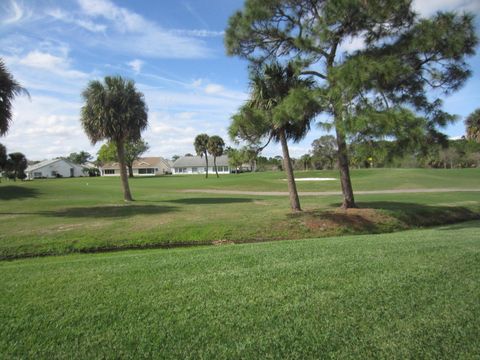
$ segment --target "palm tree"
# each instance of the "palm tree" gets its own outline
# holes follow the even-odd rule
[[[201,156],[205,156],[206,162],[206,178],[208,178],[208,153],[207,155],[209,136],[206,134],[200,134],[198,135],[197,135],[194,141],[194,147],[197,154],[197,155]]]
[[[311,163],[312,159],[311,155],[309,154],[303,154],[300,159],[302,163],[304,172],[305,171],[308,170],[309,167]]]
[[[477,109],[469,115],[465,121],[467,135],[467,139],[475,141],[479,143],[480,143],[480,108],[478,109]]]
[[[125,201],[133,201],[129,186],[126,168],[125,149],[125,143],[129,141],[135,141],[140,139],[142,130],[146,128],[148,123],[147,106],[144,99],[144,95],[136,90],[135,83],[131,80],[124,79],[119,76],[106,76],[103,82],[96,80],[90,82],[87,87],[82,93],[85,103],[81,110],[81,123],[87,135],[93,144],[104,139],[113,142],[116,146],[121,178]]]
[[[233,116],[229,131],[231,137],[245,140],[251,143],[258,143],[263,138],[268,138],[268,142],[273,139],[281,144],[283,155],[284,167],[287,178],[292,211],[301,211],[301,209],[288,147],[288,139],[297,142],[304,137],[310,128],[310,123],[318,112],[318,104],[314,99],[311,91],[314,85],[312,78],[300,78],[298,69],[291,63],[283,66],[275,62],[266,65],[251,73],[250,98],[237,115]]]
[[[0,59],[0,137],[7,133],[12,120],[12,102],[14,97],[18,95],[24,94],[29,96],[28,91],[19,85],[19,84],[8,71],[2,59]]]
[[[216,158],[223,155],[224,149],[225,144],[223,140],[220,136],[214,135],[209,138],[207,145],[208,151],[213,157],[214,163],[214,167],[216,174],[217,178],[219,177],[216,162]]]

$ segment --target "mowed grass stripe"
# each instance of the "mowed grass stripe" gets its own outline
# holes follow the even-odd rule
[[[429,226],[478,218],[480,213],[480,192],[381,194],[359,194],[366,189],[389,187],[393,189],[409,184],[416,189],[429,185],[433,188],[455,187],[465,190],[479,184],[480,169],[427,170],[423,169],[369,169],[351,172],[355,188],[359,193],[355,196],[362,210],[345,213],[336,212],[342,200],[340,195],[301,197],[304,214],[291,216],[288,196],[277,197],[254,195],[189,194],[181,191],[190,188],[215,188],[221,191],[238,188],[254,191],[268,187],[269,191],[281,186],[284,191],[286,187],[282,172],[230,175],[206,179],[200,176],[134,178],[131,182],[135,202],[126,205],[122,200],[120,178],[83,178],[42,180],[22,183],[6,182],[0,184],[0,259],[82,252],[204,244],[222,241],[244,242],[307,238],[349,234],[388,232],[420,226]],[[297,172],[298,177],[318,177],[333,176],[333,172]],[[323,186],[339,188],[339,183],[331,184],[298,184],[305,189],[324,190]]]
[[[256,244],[164,250],[156,250],[21,260],[0,263],[2,296],[0,300],[0,354],[5,358],[133,358],[144,357],[167,358],[473,358],[479,357],[480,317],[480,239],[478,235],[480,221],[438,228],[379,235],[352,236]]]

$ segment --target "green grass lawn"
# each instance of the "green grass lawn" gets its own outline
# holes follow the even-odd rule
[[[341,200],[340,196],[306,196],[301,198],[304,213],[297,216],[290,215],[288,196],[240,196],[184,193],[180,190],[206,188],[255,191],[276,190],[285,191],[287,186],[281,172],[232,175],[206,179],[200,176],[182,176],[131,179],[131,187],[136,201],[131,204],[123,204],[119,178],[86,178],[39,180],[28,182],[4,182],[0,184],[0,259],[36,255],[57,254],[137,247],[147,247],[190,244],[206,244],[215,241],[231,241],[240,242],[279,239],[293,239],[357,233],[377,233],[477,218],[480,212],[480,192],[357,195],[357,200],[362,209],[346,212],[335,211]],[[479,186],[480,169],[442,170],[427,170],[384,169],[380,170],[353,170],[352,175],[355,190],[415,188],[475,188]],[[301,191],[339,190],[339,183],[298,183]],[[318,171],[314,172],[298,172],[297,177],[330,177],[337,173]]]
[[[352,179],[354,190],[375,190],[421,188],[478,188],[480,184],[480,168],[472,169],[352,169]],[[288,191],[286,180],[284,172],[266,172],[262,173],[249,173],[225,175],[217,179],[212,173],[207,181],[203,175],[172,176],[163,178],[161,184],[165,191],[171,191],[189,189],[214,189],[237,190],[270,191]],[[298,181],[297,186],[299,191],[340,191],[340,181],[308,182]],[[299,171],[295,174],[297,178],[320,177],[339,178],[338,170],[324,170],[322,171]],[[143,181],[152,184],[150,178],[137,178],[138,182]],[[143,188],[143,184],[138,187]]]
[[[103,254],[87,254],[0,262],[0,358],[23,358],[89,359],[94,358],[278,358],[282,359],[331,358],[417,358],[428,359],[479,358],[480,318],[480,220],[436,228],[384,234],[209,247],[128,251]]]

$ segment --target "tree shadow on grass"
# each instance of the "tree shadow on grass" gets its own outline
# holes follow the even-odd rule
[[[410,226],[424,226],[439,225],[474,219],[480,219],[480,213],[469,208],[457,206],[441,206],[412,203],[389,201],[374,201],[372,202],[362,202],[356,203],[360,208],[382,210],[391,216]]]
[[[172,203],[192,205],[224,204],[235,203],[242,203],[253,202],[255,199],[247,198],[240,198],[218,197],[207,197],[203,198],[199,197],[197,198],[188,198],[178,199],[167,201]]]
[[[315,232],[319,231],[322,232],[339,231],[342,233],[376,233],[386,231],[385,227],[389,222],[387,217],[371,209],[350,209],[348,210],[316,210],[306,211],[300,214],[291,214],[290,217],[294,218],[298,216],[302,218],[306,227]]]
[[[13,200],[25,198],[31,198],[38,197],[39,191],[36,189],[29,188],[21,186],[11,185],[5,186],[0,186],[0,200]]]
[[[19,213],[13,212],[2,212],[1,215],[37,215],[51,217],[91,218],[110,218],[131,217],[137,215],[157,215],[177,211],[177,208],[173,206],[136,205],[123,205],[115,206],[84,207],[75,207],[56,210],[52,211],[26,212]]]
[[[413,203],[393,202],[384,201],[380,202],[361,202],[357,203],[359,208],[344,210],[339,208],[331,210],[318,210],[306,211],[302,213],[289,215],[293,219],[298,218],[308,229],[314,233],[326,233],[330,232],[334,234],[361,233],[380,233],[415,227],[432,226],[449,224],[467,221],[469,220],[480,219],[480,212],[464,207],[442,206],[431,206]],[[339,207],[340,203],[329,204],[334,207]]]

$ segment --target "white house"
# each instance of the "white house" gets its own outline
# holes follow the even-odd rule
[[[54,159],[52,160],[46,160],[36,164],[28,166],[25,172],[29,180],[36,178],[45,178],[68,177],[76,177],[87,176],[82,166],[73,163],[68,160],[64,159]]]
[[[171,174],[171,169],[170,165],[168,161],[160,157],[145,157],[134,161],[132,165],[133,175],[136,176],[151,176],[167,174]],[[120,167],[118,162],[111,162],[103,165],[99,168],[101,176],[120,176]]]
[[[206,161],[205,157],[195,156],[185,156],[179,158],[174,162],[172,170],[173,170],[172,174],[203,174],[207,171],[206,165]],[[216,158],[216,162],[217,168],[219,174],[226,174],[230,173],[230,169],[229,160],[227,155],[223,155]],[[213,161],[213,157],[209,155],[208,160],[208,173],[215,173]]]

